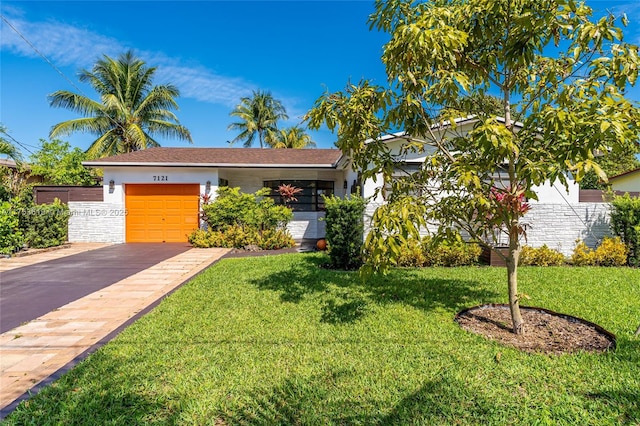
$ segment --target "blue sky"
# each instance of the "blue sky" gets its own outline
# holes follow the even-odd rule
[[[226,129],[232,119],[229,114],[241,97],[250,95],[252,90],[268,90],[286,106],[290,119],[285,125],[299,124],[301,117],[325,90],[335,91],[343,88],[347,82],[368,78],[383,85],[385,76],[380,57],[387,35],[369,30],[367,19],[373,8],[373,1],[126,1],[17,1],[3,0],[0,4],[1,13],[34,47],[18,36],[4,21],[0,23],[0,121],[23,147],[24,154],[37,150],[40,138],[47,138],[50,127],[56,123],[78,117],[72,111],[50,108],[46,96],[58,90],[69,90],[97,98],[91,87],[77,81],[78,70],[89,68],[102,53],[114,57],[131,48],[150,65],[158,66],[155,83],[171,82],[180,89],[178,118],[191,130],[195,147],[224,147],[236,134]],[[617,13],[626,12],[631,22],[625,33],[627,40],[640,44],[640,0],[589,0],[588,4],[597,11],[608,9]],[[310,133],[320,148],[333,147],[334,136],[326,131]],[[63,138],[85,150],[93,139],[88,133]],[[159,139],[163,146],[188,146],[185,142]]]

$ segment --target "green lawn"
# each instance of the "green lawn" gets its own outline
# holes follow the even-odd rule
[[[618,350],[609,353],[554,356],[524,354],[462,330],[452,320],[459,309],[487,302],[506,302],[506,272],[500,268],[479,267],[399,270],[362,284],[355,273],[328,271],[318,267],[327,259],[318,253],[223,260],[186,285],[96,353],[18,409],[7,420],[7,424],[122,425],[145,424],[257,424],[427,424],[640,424],[640,339],[632,335],[640,321],[640,269],[591,268],[521,268],[521,291],[531,296],[529,304],[585,318],[618,335]]]

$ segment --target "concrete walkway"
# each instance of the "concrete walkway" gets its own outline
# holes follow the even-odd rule
[[[11,411],[27,392],[69,364],[82,358],[89,350],[107,342],[117,330],[153,304],[226,254],[229,249],[198,249],[194,248],[164,261],[109,286],[63,306],[28,323],[15,328],[0,335],[0,419]],[[99,244],[94,247],[79,245],[75,247],[24,257],[0,261],[0,272],[61,257],[104,246]]]

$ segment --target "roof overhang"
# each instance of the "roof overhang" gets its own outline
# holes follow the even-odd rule
[[[186,163],[164,162],[98,162],[88,161],[81,163],[85,166],[90,167],[163,167],[186,168],[221,168],[272,169],[336,169],[341,162],[342,156],[335,164],[262,164],[240,163]]]

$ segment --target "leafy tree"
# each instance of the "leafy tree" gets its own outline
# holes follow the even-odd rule
[[[390,200],[374,214],[372,230],[366,238],[368,270],[385,270],[407,240],[418,237],[418,230],[429,221],[436,225],[438,235],[447,235],[461,228],[476,242],[491,249],[502,235],[508,240],[508,254],[496,253],[506,260],[509,302],[514,333],[524,333],[517,283],[517,268],[524,231],[521,220],[528,210],[526,198],[536,199],[535,187],[549,181],[567,184],[568,172],[580,180],[589,169],[603,175],[593,153],[638,140],[640,113],[624,96],[625,87],[636,82],[639,64],[638,47],[623,42],[617,19],[611,14],[592,22],[592,9],[572,0],[438,0],[422,3],[378,0],[370,20],[372,27],[391,33],[382,55],[390,88],[375,86],[367,81],[348,85],[344,92],[323,94],[308,114],[310,127],[316,129],[324,123],[332,130],[337,130],[339,147],[354,157],[354,165],[362,170],[364,178],[380,175],[390,182],[396,159],[381,137],[399,128],[406,131],[401,152],[423,152],[427,158],[422,167],[411,179],[396,180]],[[503,120],[481,111],[465,111],[478,115],[468,132],[454,121],[455,115],[439,117],[437,111],[459,106],[462,97],[485,92],[499,93]],[[546,54],[549,50],[559,52],[553,56]]]
[[[85,185],[87,186],[96,184],[96,174],[94,170],[86,168],[81,163],[86,160],[86,155],[80,148],[76,147],[71,149],[70,143],[55,139],[51,141],[41,140],[41,149],[33,154],[30,158],[31,166],[31,171],[34,175],[43,176],[45,184],[60,185]]]
[[[315,142],[311,138],[303,129],[297,126],[296,126],[285,129],[281,129],[276,132],[274,140],[269,140],[268,143],[274,148],[290,148],[297,149],[312,148],[316,146]]]
[[[277,127],[278,120],[286,120],[288,117],[286,110],[279,100],[274,99],[270,92],[262,91],[253,91],[252,97],[243,97],[240,102],[230,114],[233,117],[237,117],[240,121],[232,123],[228,126],[228,130],[237,130],[241,133],[230,142],[232,144],[240,141],[244,141],[244,147],[251,147],[257,134],[261,149],[264,147],[265,142],[276,139]]]
[[[607,178],[636,169],[640,166],[640,161],[636,158],[637,148],[632,142],[628,148],[613,152],[608,152],[597,158],[598,164],[602,169]],[[580,184],[580,188],[585,189],[597,189],[606,190],[609,183],[599,176],[592,170],[584,174],[585,175]]]
[[[57,91],[49,96],[50,106],[70,109],[85,116],[56,124],[50,131],[50,139],[78,132],[87,132],[97,136],[87,151],[89,158],[103,157],[160,146],[159,142],[154,139],[155,135],[178,138],[192,142],[190,131],[180,124],[172,110],[179,109],[175,99],[179,96],[179,90],[171,84],[153,86],[152,80],[157,68],[146,66],[145,62],[134,56],[130,50],[115,59],[105,56],[96,62],[91,71],[82,69],[79,76],[80,81],[89,83],[101,97],[99,102],[82,95],[67,91]]]
[[[461,97],[460,99],[452,99],[439,113],[438,118],[445,119],[448,117],[464,117],[470,114],[482,117],[490,117],[501,116],[504,112],[502,100],[497,97],[479,91]]]

